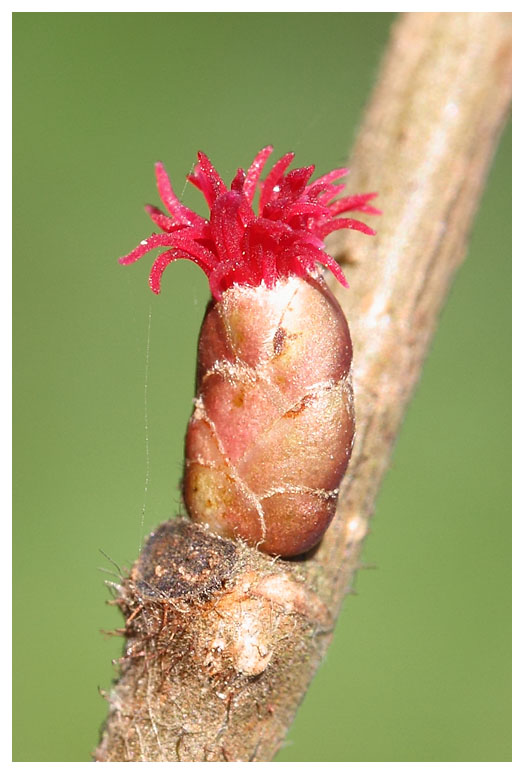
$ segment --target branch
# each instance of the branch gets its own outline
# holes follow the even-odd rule
[[[334,290],[350,321],[355,353],[354,379],[358,440],[341,490],[338,513],[318,549],[292,563],[273,559],[243,545],[216,537],[183,518],[163,524],[150,538],[128,578],[115,587],[115,601],[124,613],[126,644],[119,681],[109,694],[110,713],[96,757],[100,761],[269,761],[275,755],[329,643],[341,602],[355,572],[376,496],[407,403],[416,382],[452,277],[465,253],[467,237],[485,177],[510,102],[510,13],[418,13],[402,16],[394,26],[390,44],[356,144],[351,163],[350,190],[379,190],[384,213],[377,238],[364,242],[340,238],[331,244],[345,267],[352,291]]]

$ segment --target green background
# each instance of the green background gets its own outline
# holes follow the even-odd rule
[[[296,150],[298,164],[316,163],[319,173],[343,164],[393,20],[391,14],[106,14],[18,13],[14,15],[14,606],[14,759],[30,761],[88,761],[107,710],[97,687],[110,687],[122,641],[99,633],[121,624],[117,610],[106,605],[105,579],[114,579],[112,562],[123,568],[134,562],[142,536],[178,510],[183,438],[192,400],[196,338],[208,294],[205,276],[187,261],[169,267],[158,299],[147,289],[148,258],[125,270],[115,261],[153,230],[141,204],[157,200],[152,163],[162,158],[183,201],[205,212],[198,193],[183,186],[198,149],[204,149],[227,179],[269,141],[279,153]],[[510,130],[505,131],[472,236],[468,259],[458,275],[379,499],[363,560],[376,568],[359,573],[355,596],[348,597],[331,647],[278,757],[282,761],[490,761],[510,759]],[[145,427],[145,374],[147,362],[147,433]]]

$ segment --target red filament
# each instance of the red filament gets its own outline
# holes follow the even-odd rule
[[[261,181],[262,170],[273,149],[268,145],[258,153],[247,172],[238,169],[229,190],[204,152],[199,152],[197,165],[188,180],[202,192],[210,208],[210,218],[205,219],[183,205],[174,193],[168,176],[160,161],[155,168],[159,195],[169,215],[150,205],[145,207],[153,222],[165,233],[154,233],[119,261],[124,265],[132,263],[154,248],[163,247],[168,248],[154,260],[149,279],[150,288],[158,295],[162,275],[168,264],[180,258],[192,260],[204,271],[208,278],[212,295],[217,299],[233,284],[273,287],[278,280],[294,275],[304,277],[315,272],[317,263],[329,269],[343,286],[348,287],[344,275],[336,261],[324,249],[323,239],[330,233],[341,228],[355,229],[371,236],[376,232],[362,222],[351,218],[336,218],[338,214],[356,211],[371,214],[380,214],[379,210],[368,203],[377,194],[371,193],[335,198],[344,188],[344,184],[334,184],[349,171],[344,168],[335,170],[308,184],[314,170],[313,166],[298,168],[285,173],[295,155],[289,152],[275,163],[265,180]],[[257,215],[251,205],[258,186],[261,190]]]

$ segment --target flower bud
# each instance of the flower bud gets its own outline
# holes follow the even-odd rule
[[[268,553],[290,557],[309,550],[319,541],[335,513],[339,485],[349,460],[354,436],[354,419],[351,380],[352,345],[345,315],[319,273],[318,263],[330,269],[343,285],[348,286],[339,265],[323,250],[323,237],[338,228],[352,228],[371,235],[375,232],[358,220],[334,217],[350,210],[379,214],[368,202],[375,194],[351,196],[332,201],[344,186],[332,184],[347,171],[337,169],[308,185],[314,167],[296,169],[284,174],[294,155],[289,153],[277,162],[261,185],[258,216],[251,207],[262,168],[272,149],[267,147],[258,154],[248,171],[238,170],[229,190],[203,153],[189,180],[203,192],[211,209],[209,221],[188,210],[174,195],[163,167],[157,164],[158,190],[170,216],[149,205],[148,212],[165,233],[153,235],[120,261],[128,265],[156,246],[170,248],[155,260],[149,279],[153,291],[159,293],[161,276],[168,263],[178,258],[190,258],[208,275],[213,298],[206,311],[199,338],[195,408],[186,434],[186,461],[183,487],[185,504],[191,517],[224,537],[240,538]]]
[[[239,536],[268,553],[289,556],[299,554],[317,543],[335,512],[339,483],[349,460],[354,432],[354,423],[350,376],[352,349],[348,327],[340,307],[322,279],[291,277],[280,281],[272,288],[234,286],[209,306],[200,333],[197,397],[187,433],[184,497],[190,515],[225,537]]]

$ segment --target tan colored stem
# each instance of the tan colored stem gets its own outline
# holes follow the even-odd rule
[[[374,503],[408,401],[417,380],[449,285],[463,256],[482,186],[510,101],[511,15],[500,13],[409,13],[397,21],[351,160],[350,191],[379,190],[383,214],[375,240],[342,239],[332,244],[349,277],[351,292],[334,289],[348,317],[354,343],[354,379],[358,435],[350,467],[343,484],[337,516],[317,551],[299,562],[275,561],[256,551],[209,535],[184,520],[161,527],[154,542],[145,548],[132,573],[117,589],[118,601],[127,618],[127,650],[120,679],[110,695],[110,714],[96,758],[102,761],[163,761],[272,760],[326,649],[343,598],[359,562],[360,551]]]

